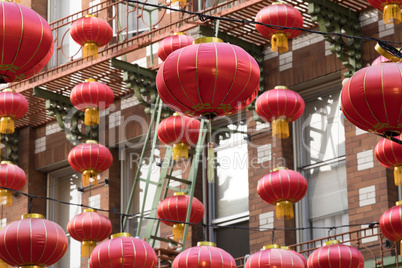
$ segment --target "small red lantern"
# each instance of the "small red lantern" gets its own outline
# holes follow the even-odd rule
[[[92,253],[89,260],[89,268],[114,268],[137,267],[155,268],[157,263],[157,257],[155,252],[148,243],[140,239],[134,238],[128,233],[119,233],[112,235],[111,239],[103,242],[96,247]]]
[[[375,147],[375,155],[378,161],[384,166],[391,169],[394,169],[394,181],[396,186],[402,186],[402,145],[385,138],[381,139]],[[401,136],[397,137],[394,137],[400,140]]]
[[[314,251],[309,257],[307,262],[309,268],[335,267],[340,267],[359,268],[364,267],[364,259],[362,255],[359,250],[353,247],[341,244],[340,244],[338,240],[332,240],[325,242],[324,246]]]
[[[250,256],[245,264],[245,268],[268,268],[272,267],[279,268],[286,268],[290,267],[295,268],[307,268],[304,257],[303,259],[293,251],[285,249],[281,249],[279,245],[273,244],[275,245],[270,245],[264,246],[262,250]]]
[[[401,14],[401,10],[402,0],[368,0],[369,4],[373,7],[383,12],[383,20],[385,24],[398,24],[402,21]]]
[[[0,94],[0,115],[1,119],[0,124],[0,133],[5,134],[9,134],[14,133],[15,129],[15,125],[14,121],[23,117],[26,113],[28,109],[28,103],[25,97],[21,94],[15,92],[11,89],[4,89]]]
[[[24,214],[21,220],[12,222],[3,228],[0,232],[0,257],[3,261],[12,266],[33,267],[44,267],[52,265],[61,259],[67,251],[68,245],[68,240],[62,228],[57,224],[47,220],[40,214]]]
[[[72,219],[68,222],[67,229],[72,238],[76,240],[81,242],[82,248],[81,252],[81,256],[85,258],[89,257],[96,246],[96,242],[102,241],[109,237],[112,231],[112,226],[111,222],[108,218],[101,214],[97,213],[95,209],[85,209],[83,213],[77,215]]]
[[[266,175],[259,180],[257,188],[258,195],[266,202],[273,205],[276,205],[276,215],[278,219],[290,219],[294,217],[293,208],[292,204],[297,202],[303,198],[307,191],[307,181],[300,173],[286,168],[278,168],[273,172]]]
[[[173,146],[173,159],[178,160],[182,158],[188,159],[188,146],[197,144],[198,138],[199,136],[200,122],[196,119],[176,114],[175,115],[167,118],[162,121],[157,128],[157,132],[159,140],[168,145]]]
[[[353,124],[362,129],[370,132],[387,136],[400,135],[402,128],[402,118],[400,118],[402,98],[402,82],[401,75],[402,63],[383,63],[361,69],[354,74],[344,85],[341,94],[341,104],[342,110],[346,118]]]
[[[70,99],[72,103],[76,108],[85,112],[85,117],[84,121],[85,125],[89,125],[99,124],[99,111],[107,109],[114,101],[114,95],[112,90],[106,85],[102,83],[98,82],[94,79],[86,79],[84,83],[79,84],[73,88],[70,95]]]
[[[257,13],[256,18],[256,22],[276,26],[290,27],[299,28],[303,28],[303,18],[299,10],[287,4],[280,2],[276,2],[271,5],[264,8]],[[271,47],[274,52],[284,53],[284,52],[288,51],[288,38],[293,38],[298,36],[301,32],[301,30],[289,29],[280,29],[280,27],[268,27],[260,24],[256,24],[255,26],[259,33],[265,37],[271,40]]]
[[[276,86],[275,89],[269,90],[265,92],[260,96],[258,98],[256,102],[255,108],[256,112],[262,120],[269,122],[272,126],[272,136],[278,135],[282,138],[289,138],[289,127],[288,123],[292,122],[299,118],[303,113],[305,106],[304,101],[299,94],[291,90],[284,86]]]
[[[198,242],[197,247],[192,247],[185,250],[178,255],[173,261],[172,268],[191,268],[196,267],[211,268],[215,267],[224,268],[236,268],[236,264],[234,258],[228,253],[222,249],[216,247],[215,243],[203,241],[204,242]]]
[[[68,156],[69,163],[73,169],[81,173],[83,173],[82,178],[83,185],[84,187],[88,186],[90,182],[91,177],[94,181],[94,185],[97,186],[98,185],[97,174],[106,171],[111,165],[113,161],[113,158],[109,150],[104,146],[92,140],[88,140],[85,144],[78,145],[71,150]]]
[[[74,41],[83,47],[83,57],[93,57],[95,60],[98,56],[98,48],[107,45],[110,41],[113,35],[113,31],[111,27],[107,22],[92,15],[87,15],[85,18],[81,18],[76,21],[71,25],[70,34]]]
[[[190,198],[189,196],[182,192],[176,192],[174,195],[165,199],[158,205],[157,210],[157,217],[164,223],[169,226],[173,226],[173,240],[180,241],[183,237],[185,224],[167,221],[166,220],[181,222],[185,222],[187,214]],[[195,224],[199,222],[203,219],[204,213],[204,206],[197,198],[193,197],[189,222]]]
[[[46,20],[34,11],[24,6],[12,3],[2,1],[0,7],[0,26],[2,30],[0,34],[1,51],[6,52],[1,55],[0,78],[0,83],[6,83],[20,81],[30,77],[40,72],[50,59],[53,53],[54,48],[54,44],[52,32]]]
[[[23,188],[27,181],[25,172],[19,167],[7,161],[2,161],[0,165],[0,187],[4,187],[18,191]],[[6,189],[0,189],[0,199],[2,204],[8,206],[12,206],[12,199],[10,191]]]
[[[392,241],[400,241],[402,247],[402,201],[398,201],[395,206],[394,206],[390,208],[385,212],[382,215],[379,222],[381,231],[384,236]],[[401,251],[401,257],[402,255],[402,249]]]
[[[178,32],[173,35],[165,38],[159,44],[157,53],[159,57],[162,61],[166,61],[165,60],[172,52],[181,48],[192,44],[194,40],[193,38],[181,32]]]

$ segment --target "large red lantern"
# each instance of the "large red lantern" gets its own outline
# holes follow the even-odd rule
[[[82,257],[89,257],[96,246],[96,242],[102,241],[109,237],[112,231],[112,226],[111,222],[108,218],[103,215],[98,213],[93,209],[85,209],[83,213],[77,215],[72,219],[68,222],[67,229],[72,238],[76,240],[81,242],[82,247],[81,254]]]
[[[173,239],[177,241],[183,240],[183,235],[185,224],[181,223],[175,223],[178,222],[185,222],[189,206],[190,196],[182,192],[176,192],[174,195],[165,199],[158,205],[157,210],[157,217],[164,223],[169,226],[173,226]],[[199,222],[203,219],[204,213],[204,206],[197,198],[193,197],[191,209],[189,222],[195,224]],[[171,221],[165,221],[170,219]],[[172,221],[176,221],[177,222],[171,222]]]
[[[18,191],[23,188],[27,181],[25,172],[19,167],[7,161],[2,161],[0,165],[0,187],[5,187],[14,190]],[[2,204],[8,206],[12,206],[12,199],[10,191],[6,189],[0,189],[0,199]]]
[[[61,259],[67,251],[68,245],[68,240],[62,228],[57,224],[47,220],[40,214],[24,214],[21,220],[12,222],[3,228],[0,232],[0,257],[3,261],[12,266],[35,267],[44,267],[52,265]]]
[[[85,18],[81,18],[74,22],[71,26],[70,33],[73,40],[83,47],[83,58],[89,57],[98,58],[98,48],[107,45],[110,41],[113,35],[113,31],[111,27],[107,22],[92,15],[87,15]]]
[[[216,247],[216,243],[209,242],[203,241],[205,242],[198,242],[197,246],[189,248],[180,253],[173,261],[172,268],[191,268],[196,267],[211,268],[215,267],[224,268],[236,268],[236,264],[234,258],[228,253],[222,249]]]
[[[91,177],[94,181],[94,185],[97,186],[98,185],[97,174],[106,171],[111,165],[113,161],[113,158],[109,150],[104,146],[92,140],[88,140],[85,144],[81,144],[73,148],[70,152],[68,156],[68,161],[72,168],[78,172],[83,173],[82,178],[82,182],[84,187],[88,186],[90,182]]]
[[[332,240],[325,243],[324,246],[314,251],[309,257],[307,262],[309,268],[337,267],[361,268],[364,267],[364,259],[362,255],[359,250],[353,247],[341,244],[336,240]]]
[[[385,212],[382,215],[379,222],[381,231],[384,236],[389,239],[393,241],[400,241],[402,247],[402,201],[398,201],[395,206],[394,206],[390,208]],[[401,257],[402,255],[402,249],[401,251]]]
[[[176,114],[172,116],[165,119],[158,125],[157,132],[159,140],[168,145],[173,146],[173,159],[178,160],[182,158],[188,159],[188,146],[197,144],[198,138],[199,136],[200,122],[196,119]]]
[[[276,205],[276,215],[278,219],[290,219],[294,217],[293,208],[293,203],[295,203],[302,199],[305,195],[307,190],[307,181],[300,173],[286,168],[280,168],[270,173],[261,178],[258,182],[257,189],[258,195],[266,202],[273,205]]]
[[[303,259],[297,254],[293,250],[281,249],[279,245],[272,245],[264,246],[263,250],[260,251],[250,256],[245,264],[245,268],[268,268],[272,267],[279,268],[286,268],[290,267],[295,268],[307,268],[304,257]]]
[[[392,141],[386,138],[379,141],[374,150],[375,151],[375,155],[378,161],[384,166],[391,169],[394,169],[394,181],[396,186],[402,186],[402,145]],[[400,140],[401,136],[397,137],[394,137]]]
[[[401,75],[402,63],[383,63],[361,69],[354,74],[344,85],[341,94],[341,104],[342,110],[346,118],[353,124],[362,129],[370,132],[387,136],[400,135],[402,128],[402,116],[400,118],[402,98],[402,82]]]
[[[114,101],[114,95],[112,90],[106,85],[102,83],[98,82],[94,79],[86,79],[84,83],[80,83],[73,88],[70,95],[70,99],[72,103],[76,108],[85,112],[84,124],[89,125],[99,124],[99,111],[107,109]]]
[[[401,21],[401,10],[402,0],[368,0],[369,4],[373,7],[383,12],[383,20],[385,24],[399,24]]]
[[[277,26],[291,27],[298,28],[303,28],[303,18],[299,10],[287,4],[280,2],[276,2],[271,5],[264,8],[257,13],[256,18],[256,22]],[[280,29],[280,27],[268,27],[260,24],[256,24],[255,26],[259,33],[265,37],[271,39],[271,47],[274,52],[278,52],[283,53],[288,51],[288,38],[293,38],[298,36],[301,32],[301,30],[289,29]]]
[[[157,263],[157,257],[155,252],[148,243],[140,239],[132,237],[129,233],[119,233],[112,235],[111,239],[103,242],[96,247],[92,253],[89,260],[89,268],[115,268],[138,267],[155,268]]]
[[[21,94],[15,92],[11,89],[4,89],[0,94],[0,115],[1,119],[0,124],[0,133],[5,134],[9,134],[14,133],[15,129],[15,120],[22,118],[26,113],[28,109],[28,103],[25,97]]]
[[[181,32],[178,32],[173,35],[168,37],[167,37],[160,42],[158,46],[158,50],[157,53],[159,57],[162,61],[166,61],[165,60],[172,52],[181,48],[192,44],[194,40],[192,37],[185,34]]]
[[[6,52],[1,54],[0,79],[0,83],[6,83],[20,81],[30,77],[40,72],[50,59],[53,53],[54,48],[54,44],[52,32],[46,20],[34,11],[24,6],[12,3],[0,1],[0,26],[2,30],[0,34],[0,39],[1,51]]]
[[[291,90],[284,86],[276,86],[275,89],[269,90],[265,92],[257,99],[255,107],[256,112],[262,120],[269,122],[272,126],[272,136],[278,135],[282,138],[289,138],[289,123],[294,121],[300,117],[304,111],[305,105],[304,101],[299,94]]]

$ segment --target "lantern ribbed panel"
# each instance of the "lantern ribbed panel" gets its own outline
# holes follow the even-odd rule
[[[392,62],[391,60],[381,55],[375,59],[372,63],[371,66],[383,63]]]
[[[168,56],[174,51],[184,47],[192,44],[194,40],[193,38],[187,35],[183,34],[179,34],[167,37],[164,39],[159,43],[157,53],[159,58],[163,61],[165,61]]]
[[[88,108],[96,108],[100,110],[106,109],[113,103],[114,99],[114,94],[112,90],[106,85],[102,83],[94,81],[90,81],[88,82],[80,83],[73,88],[70,95],[70,99],[73,105],[78,109],[84,111]]]
[[[27,181],[25,172],[19,167],[16,165],[9,163],[1,163],[0,166],[0,186],[8,188],[19,191],[23,188]]]
[[[383,235],[387,238],[393,241],[400,241],[402,238],[402,205],[397,205],[392,207],[383,213],[380,219],[380,228]]]
[[[331,244],[333,245],[324,246],[314,251],[309,257],[307,262],[309,268],[315,268],[338,267],[360,268],[364,267],[364,260],[359,250],[353,247],[341,244]]]
[[[382,12],[385,5],[390,4],[395,4],[402,5],[402,0],[367,0],[371,6],[381,11]]]
[[[34,265],[49,266],[55,263],[63,257],[67,250],[68,244],[67,238],[62,228],[55,223],[44,219],[31,218],[27,218],[12,223],[3,228],[0,232],[0,258],[8,264],[13,266]]]
[[[155,252],[148,243],[139,239],[131,237],[118,237],[103,242],[94,249],[89,260],[89,268],[121,268],[138,267],[155,268],[157,263],[157,257]]]
[[[233,114],[238,112],[243,109],[254,100],[258,92],[260,79],[260,70],[256,61],[245,51],[241,48],[237,46],[224,43],[200,43],[202,44],[191,45],[172,52],[162,65],[157,74],[156,82],[159,95],[165,104],[172,109],[191,116],[211,115],[222,116]]]
[[[215,267],[224,268],[236,268],[236,264],[234,258],[230,254],[223,250],[219,248],[211,246],[197,246],[185,250],[176,257],[173,262],[172,268],[191,268],[196,267],[211,268]]]
[[[0,4],[0,34],[0,50],[4,52],[1,57],[0,74],[1,78],[8,82],[16,82],[30,77],[40,72],[50,59],[53,53],[54,48],[54,44],[52,32],[48,24],[45,19],[31,9],[18,4],[1,1]]]
[[[291,250],[287,250],[278,248],[271,248],[273,249],[268,249],[257,252],[248,259],[246,263],[245,268],[268,268],[272,267],[279,268],[286,268],[290,267],[295,268],[307,268],[307,265],[305,263],[305,258],[301,259],[301,257]]]
[[[77,20],[71,25],[70,34],[74,41],[81,45],[85,45],[87,43],[96,43],[100,47],[107,45],[110,41],[113,35],[113,31],[111,27],[108,23],[103,20],[96,17],[85,17]]]
[[[377,160],[384,166],[388,168],[392,168],[398,166],[402,166],[402,145],[385,138],[382,138],[377,144],[374,150]],[[399,140],[400,140],[401,136],[397,136],[399,137],[394,137]]]
[[[176,196],[172,196],[165,199],[158,205],[157,210],[157,217],[160,219],[164,219],[176,221],[185,222],[190,198],[188,195],[178,195]],[[193,197],[190,217],[189,222],[194,223],[198,223],[203,219],[204,213],[204,206],[197,198]],[[167,225],[172,226],[176,223],[172,222],[166,221],[160,220]]]
[[[6,91],[2,91],[1,93],[0,91],[0,117],[10,117],[16,120],[22,118],[26,113],[28,109],[28,103],[26,99],[23,95],[19,93]]]
[[[172,145],[178,143],[184,143],[190,145],[194,145],[197,143],[199,135],[200,122],[196,119],[185,116],[178,115],[176,116],[172,116],[165,119],[158,125],[157,132],[159,140],[168,145]]]
[[[398,63],[383,63],[364,68],[356,72],[344,85],[341,94],[341,98],[342,110],[345,116],[351,123],[364,130],[375,133],[399,134],[402,129],[401,102],[402,104],[402,64]]]
[[[102,241],[109,237],[112,231],[112,227],[111,222],[108,218],[103,215],[96,212],[85,212],[75,216],[72,220],[70,220],[67,226],[67,229],[73,239],[81,242],[85,240],[98,241]]]
[[[113,158],[109,150],[104,146],[100,144],[94,143],[86,143],[77,146],[73,148],[70,152],[68,156],[69,163],[73,169],[81,173],[87,170],[93,170],[97,173],[100,173],[108,169],[111,165],[113,161]]]

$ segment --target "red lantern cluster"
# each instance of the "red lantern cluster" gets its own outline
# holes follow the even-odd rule
[[[85,258],[90,256],[93,250],[96,246],[96,242],[102,241],[109,237],[112,231],[112,226],[111,222],[108,218],[103,215],[98,213],[93,209],[85,209],[83,213],[77,215],[72,219],[68,222],[67,229],[72,238],[82,243],[81,256]]]
[[[226,268],[235,268],[236,264],[234,258],[230,254],[223,250],[219,248],[217,248],[215,244],[210,242],[199,242],[197,247],[192,247],[183,251],[173,260],[172,268],[191,268],[196,267],[211,268],[215,267]]]
[[[284,168],[279,169],[266,175],[259,180],[257,188],[258,195],[266,202],[273,205],[276,205],[276,215],[278,219],[290,219],[294,217],[293,208],[293,203],[296,203],[304,197],[307,191],[307,180],[299,173],[295,171]]]
[[[173,239],[177,241],[183,240],[183,235],[185,224],[176,222],[184,222],[186,221],[187,212],[189,208],[190,196],[182,192],[176,192],[174,196],[169,197],[165,199],[158,205],[157,210],[157,217],[164,223],[169,226],[173,226]],[[204,213],[204,206],[198,199],[193,197],[191,208],[190,217],[189,222],[194,224],[199,222],[203,219]],[[175,222],[170,222],[172,221],[177,221]]]
[[[85,18],[81,18],[74,22],[71,26],[70,33],[73,40],[83,47],[83,58],[89,57],[98,58],[98,48],[107,45],[110,41],[113,35],[113,31],[111,27],[107,22],[92,15],[87,15]]]
[[[379,141],[374,150],[375,151],[375,155],[378,161],[384,166],[391,169],[394,169],[394,180],[396,186],[402,186],[402,145],[385,138]],[[395,138],[400,140],[401,136]]]
[[[384,236],[392,241],[401,241],[401,246],[402,244],[402,201],[398,201],[396,205],[392,207],[382,214],[382,215],[379,222],[381,231]]]
[[[245,268],[268,268],[272,267],[279,268],[285,268],[289,267],[296,268],[307,268],[307,263],[305,259],[299,254],[293,251],[294,250],[283,249],[278,245],[275,244],[273,245],[264,246],[263,250],[256,253],[250,256],[245,265]]]
[[[196,119],[185,116],[178,115],[174,115],[163,120],[159,125],[157,129],[157,132],[159,140],[168,145],[173,146],[173,159],[178,160],[182,158],[188,159],[188,146],[196,145],[199,137],[200,122]]]
[[[5,134],[9,134],[14,133],[15,129],[15,125],[14,121],[23,117],[26,113],[28,109],[28,103],[25,97],[21,94],[15,92],[11,89],[4,89],[0,94],[0,115],[1,119],[0,124],[0,133]]]
[[[385,24],[398,24],[402,21],[401,14],[401,10],[402,0],[368,0],[369,4],[380,11],[383,12],[383,20]]]
[[[157,54],[159,58],[163,61],[165,61],[168,56],[174,51],[184,47],[192,44],[194,40],[192,37],[185,34],[181,32],[178,32],[173,35],[165,38],[159,43],[158,48]]]
[[[52,265],[61,259],[67,251],[68,245],[68,240],[62,228],[56,223],[44,219],[42,215],[38,214],[24,214],[22,220],[16,221],[4,227],[0,232],[0,257],[3,261],[12,266],[29,266],[33,267],[39,266],[44,267]]]
[[[272,126],[272,136],[278,135],[282,138],[289,138],[289,127],[288,123],[292,122],[299,118],[303,113],[305,106],[304,101],[299,94],[291,90],[284,86],[278,86],[273,89],[265,92],[257,98],[255,111],[263,121],[269,122]]]
[[[85,117],[84,121],[85,125],[99,125],[99,111],[107,109],[114,101],[114,95],[112,90],[106,85],[102,83],[98,82],[94,79],[87,79],[84,83],[80,83],[73,88],[70,95],[70,99],[72,103],[76,108],[85,112]]]
[[[2,1],[0,4],[0,27],[2,30],[0,34],[0,40],[1,50],[7,52],[2,54],[1,58],[0,79],[0,83],[6,83],[20,81],[30,77],[40,72],[51,58],[54,48],[54,44],[52,32],[46,20],[34,11],[24,6],[12,3]]]
[[[89,268],[114,268],[137,267],[155,268],[157,264],[157,257],[155,252],[148,243],[140,239],[134,238],[128,233],[113,234],[111,239],[103,242],[96,247],[92,253],[89,260]]]
[[[113,158],[109,150],[104,146],[92,140],[88,140],[85,144],[78,145],[71,150],[68,156],[68,161],[72,168],[77,171],[83,174],[82,178],[82,182],[84,187],[89,186],[91,177],[94,181],[94,186],[98,185],[97,174],[106,171],[111,165],[113,161]]]
[[[303,18],[299,10],[287,4],[279,2],[276,2],[271,5],[264,8],[257,13],[256,18],[256,22],[267,24],[275,26],[279,26],[299,28],[303,28]],[[256,24],[255,26],[259,33],[265,37],[271,40],[271,47],[274,52],[278,52],[282,53],[288,51],[288,38],[293,38],[298,36],[301,32],[301,30],[289,29],[277,29],[280,27],[268,27],[260,24]]]
[[[19,167],[7,161],[2,161],[0,165],[0,187],[4,187],[18,191],[23,188],[27,181],[25,172]],[[12,205],[12,199],[10,191],[6,189],[0,189],[0,200],[3,205],[10,206]]]

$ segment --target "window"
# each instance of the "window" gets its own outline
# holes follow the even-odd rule
[[[47,219],[55,222],[61,226],[67,235],[69,246],[65,255],[60,261],[53,265],[54,268],[65,267],[77,268],[81,267],[81,243],[71,238],[67,230],[67,224],[73,217],[81,213],[81,207],[79,206],[66,205],[58,202],[48,201],[47,206]],[[47,196],[53,198],[67,202],[81,204],[81,192],[77,190],[81,182],[81,174],[75,172],[69,167],[56,172],[50,173],[48,176],[48,183]]]

